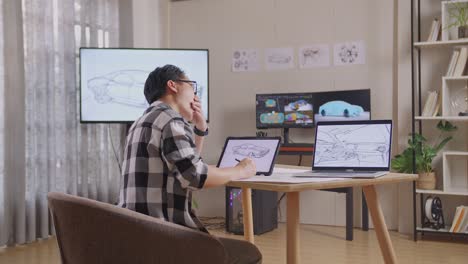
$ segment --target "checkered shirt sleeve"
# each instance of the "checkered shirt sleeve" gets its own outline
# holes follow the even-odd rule
[[[197,152],[193,137],[193,130],[181,117],[176,119],[172,119],[162,130],[162,153],[169,170],[180,183],[183,188],[187,188],[193,190],[197,190],[202,188],[206,180],[208,167],[202,160]]]

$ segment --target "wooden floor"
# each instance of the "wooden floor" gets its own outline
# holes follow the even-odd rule
[[[300,233],[301,237],[301,263],[383,263],[374,230],[365,232],[358,229],[354,229],[354,241],[348,241],[344,240],[345,231],[344,227],[335,227],[308,225],[301,225]],[[415,243],[409,236],[391,232],[391,238],[396,251],[397,257],[400,263],[416,263],[427,264],[434,263],[438,264],[447,263],[468,263],[468,242],[445,242],[430,240],[419,240]],[[55,237],[23,246],[19,246],[11,248],[0,248],[0,264],[60,264],[60,259]],[[284,224],[280,224],[279,228],[271,232],[255,237],[256,244],[260,249],[264,258],[263,264],[279,264],[285,263],[285,235],[286,229]],[[220,230],[211,231],[211,233],[220,236],[242,239],[242,237],[227,234]]]

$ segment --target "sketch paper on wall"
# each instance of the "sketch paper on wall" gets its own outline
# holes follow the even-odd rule
[[[238,49],[233,51],[232,60],[232,72],[237,72],[258,71],[260,67],[259,66],[259,53],[257,49]]]
[[[265,52],[265,61],[266,69],[269,70],[283,70],[290,69],[294,67],[294,53],[293,48],[272,48],[270,49],[266,49]]]
[[[299,68],[326,67],[330,66],[330,50],[328,45],[324,44],[318,45],[306,46],[299,48]]]
[[[348,65],[365,64],[366,58],[366,51],[364,41],[358,41],[356,42],[351,42],[339,43],[334,45],[334,66]]]

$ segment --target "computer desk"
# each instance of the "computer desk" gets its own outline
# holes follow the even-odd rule
[[[299,218],[300,214],[299,209],[299,195],[300,191],[323,189],[339,188],[361,186],[363,190],[371,217],[373,221],[374,227],[385,263],[397,263],[396,257],[384,219],[382,211],[377,195],[375,185],[413,181],[419,177],[414,174],[389,173],[387,175],[373,179],[349,179],[338,181],[317,182],[305,183],[274,183],[233,181],[227,184],[228,186],[242,188],[244,236],[247,241],[254,243],[253,221],[251,191],[253,189],[265,190],[283,192],[287,193],[287,253],[287,264],[296,264],[300,263],[299,244]],[[304,167],[284,165],[276,165],[283,168],[306,169],[310,168]]]
[[[339,193],[345,193],[346,197],[346,240],[351,241],[353,240],[354,217],[353,202],[353,191],[354,193],[352,186],[347,188],[341,188],[327,189],[322,191],[327,191]],[[299,161],[298,166],[301,166],[302,160],[302,156],[313,156],[314,150],[314,144],[302,143],[283,143],[280,147],[278,155],[292,155],[299,156]],[[361,215],[361,222],[362,230],[368,231],[368,212],[367,205],[364,198],[361,203],[362,206]]]

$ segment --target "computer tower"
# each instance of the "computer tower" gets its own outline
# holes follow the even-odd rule
[[[277,192],[258,190],[252,190],[252,205],[253,217],[254,233],[255,235],[262,234],[277,228],[278,221],[277,216],[278,196]],[[242,196],[242,191],[240,188],[226,187],[226,231],[234,234],[243,235],[243,219]]]

